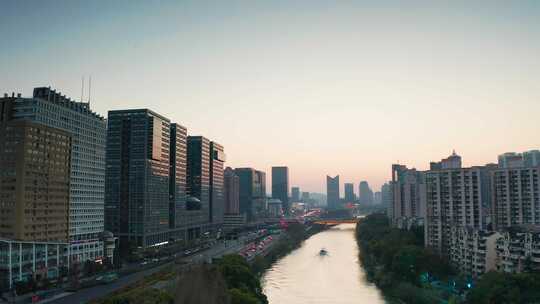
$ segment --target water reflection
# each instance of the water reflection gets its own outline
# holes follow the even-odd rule
[[[343,224],[313,236],[305,242],[301,247],[277,262],[267,271],[263,278],[263,287],[270,304],[278,304],[331,303],[338,304],[361,303],[384,303],[381,293],[376,287],[365,280],[365,274],[359,265],[358,256],[358,247],[354,238],[354,224]],[[320,249],[327,249],[327,255],[320,255]]]

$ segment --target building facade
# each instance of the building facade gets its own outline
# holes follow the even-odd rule
[[[76,261],[97,260],[103,258],[103,244],[100,238],[104,228],[105,161],[106,127],[105,119],[91,110],[89,103],[74,101],[47,87],[34,88],[33,98],[9,97],[4,97],[0,102],[4,118],[7,114],[13,119],[23,119],[67,132],[71,137],[71,148],[69,208],[69,235],[71,258]]]
[[[212,224],[214,229],[220,229],[223,222],[223,218],[225,205],[224,198],[224,164],[226,160],[226,157],[223,146],[213,141],[210,144],[210,183],[210,203],[209,207],[210,215],[209,219]]]
[[[281,200],[285,214],[289,213],[290,206],[289,201],[289,171],[288,167],[282,166],[272,167],[272,198]]]
[[[426,172],[426,220],[425,224],[426,238],[425,237],[426,246],[434,249],[444,255],[450,255],[450,236],[452,227],[467,227],[481,230],[486,229],[488,224],[490,195],[489,190],[489,174],[485,167],[470,167],[472,168],[449,169],[434,170]]]
[[[530,168],[521,167],[517,168],[509,167],[504,169],[499,169],[493,170],[491,174],[492,190],[492,216],[495,229],[503,229],[507,227],[518,225],[540,225],[540,167]]]
[[[33,241],[46,242],[50,241],[67,243],[69,239],[69,212],[71,141],[71,135],[65,131],[25,120],[2,121],[0,116],[0,238],[24,241]]]
[[[141,247],[145,248],[168,242],[170,201],[169,195],[170,149],[170,120],[148,109],[129,110],[109,111],[108,118],[107,141],[106,208],[106,228],[119,238],[121,251],[126,252],[133,248]]]

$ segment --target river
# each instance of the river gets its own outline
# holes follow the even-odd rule
[[[310,304],[317,303],[332,304],[385,303],[380,291],[372,284],[366,281],[365,274],[359,263],[358,256],[359,250],[354,235],[354,224],[342,224],[314,235],[304,242],[302,246],[279,260],[264,274],[262,281],[264,292],[267,296],[270,304]],[[323,247],[328,251],[328,255],[320,257],[319,252]]]

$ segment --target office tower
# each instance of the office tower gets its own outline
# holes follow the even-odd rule
[[[266,186],[266,173],[262,171],[255,170],[255,190],[253,196],[253,205],[255,209],[256,214],[259,218],[263,216],[267,209]]]
[[[72,142],[70,177],[69,233],[71,246],[69,251],[73,260],[83,261],[88,260],[99,260],[103,258],[103,243],[100,238],[104,230],[104,201],[106,122],[104,118],[90,110],[90,103],[76,102],[49,88],[43,87],[34,89],[32,98],[4,98],[1,103],[5,106],[10,103],[9,109],[5,107],[2,111],[9,112],[12,119],[23,119],[65,131],[70,134]]]
[[[426,198],[426,191],[424,179],[424,172],[417,171],[416,169],[408,169],[407,166],[394,164],[392,167],[393,205],[392,218],[392,224],[400,228],[407,228],[411,225],[417,223],[425,217]]]
[[[261,171],[258,171],[252,168],[236,168],[234,172],[239,178],[239,210],[241,214],[245,214],[248,221],[252,221],[262,216],[266,209],[265,202],[265,192],[266,194],[265,185],[265,173]]]
[[[219,229],[221,224],[223,223],[224,207],[224,196],[223,192],[224,184],[224,175],[223,177],[224,164],[226,157],[223,146],[213,141],[210,144],[210,149],[211,153],[210,158],[210,196],[209,194],[210,202],[209,206],[210,216],[210,221],[215,229]]]
[[[68,132],[25,120],[3,120],[0,114],[0,186],[0,238],[24,241],[33,241],[48,242],[53,241],[67,243],[69,239],[68,229],[69,213],[69,200],[71,137]]]
[[[289,172],[288,167],[280,166],[282,167],[272,167],[272,198],[280,199],[283,205],[283,210],[285,214],[289,213],[290,206],[289,201]]]
[[[169,226],[170,230],[169,239],[176,240],[186,240],[186,230],[192,225],[191,220],[192,220],[186,207],[186,200],[187,196],[186,191],[187,159],[187,129],[179,124],[171,123],[170,128],[170,161],[169,184]]]
[[[354,184],[352,183],[345,183],[344,186],[344,198],[346,203],[350,203],[355,201],[354,186]]]
[[[309,201],[310,199],[310,193],[308,192],[302,192],[301,201],[305,203]]]
[[[340,197],[340,193],[339,174],[334,177],[326,176],[327,184],[327,208],[331,210],[341,209]]]
[[[519,225],[540,225],[540,184],[539,180],[540,174],[540,168],[516,168],[509,167],[501,169],[492,170],[492,215],[494,223],[496,229],[503,229],[510,226]]]
[[[291,195],[292,202],[299,202],[300,200],[300,188],[298,187],[293,187],[292,186]]]
[[[233,169],[229,167],[227,167],[224,172],[224,187],[225,207],[224,214],[240,214],[240,204],[239,200],[240,182],[239,177],[235,173]]]
[[[211,219],[210,202],[210,170],[211,162],[210,158],[211,154],[210,140],[201,136],[188,136],[187,147],[187,192],[190,197],[198,199],[200,206],[195,209],[199,209],[198,222],[202,224],[208,225]]]
[[[119,237],[122,254],[126,253],[130,248],[154,246],[168,241],[170,204],[169,197],[170,139],[170,120],[148,109],[126,110],[109,111],[108,116],[107,141],[107,163],[106,186],[106,228]]]
[[[373,193],[369,186],[368,182],[366,181],[361,181],[359,185],[359,202],[360,204],[369,205],[373,203]]]
[[[449,255],[451,227],[467,227],[482,230],[487,227],[488,221],[490,196],[489,177],[489,170],[485,167],[471,167],[469,168],[443,169],[426,172],[425,178],[426,190],[426,221],[425,225],[426,236],[425,240],[426,246],[434,249],[444,255]]]

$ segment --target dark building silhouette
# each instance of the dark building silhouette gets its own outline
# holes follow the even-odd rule
[[[239,179],[239,210],[241,214],[245,214],[248,221],[252,221],[263,216],[266,209],[265,202],[266,204],[266,190],[265,183],[266,185],[265,173],[261,171],[258,171],[252,168],[236,168],[234,171]]]
[[[333,210],[339,209],[341,208],[340,199],[340,192],[339,175],[338,175],[334,177],[333,178],[329,176],[326,177],[327,181],[327,205],[328,209]]]
[[[369,186],[368,182],[366,181],[361,181],[359,185],[359,203],[362,204],[368,204],[368,205],[373,203],[373,193]]]
[[[292,187],[291,192],[291,196],[292,202],[299,202],[301,198],[300,197],[300,188],[298,187]]]
[[[272,198],[279,199],[282,203],[283,210],[285,214],[288,214],[290,210],[289,197],[289,172],[288,167],[282,166],[277,167],[272,167]]]
[[[170,238],[175,240],[178,239],[185,239],[185,234],[188,228],[194,224],[186,207],[186,200],[187,196],[186,192],[187,148],[187,128],[172,122],[170,136],[170,161],[169,184],[169,218]]]

